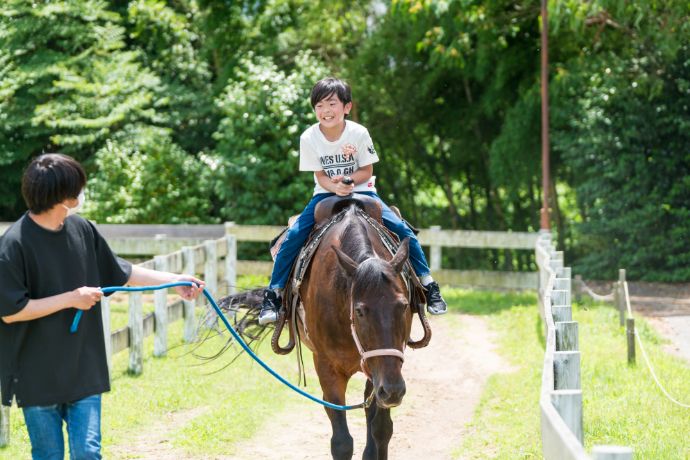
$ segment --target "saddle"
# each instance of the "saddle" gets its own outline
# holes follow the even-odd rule
[[[321,226],[329,219],[336,215],[351,204],[355,204],[368,215],[382,225],[382,206],[380,202],[366,195],[355,193],[344,197],[335,195],[327,198],[318,203],[314,211],[315,221],[315,228]],[[274,261],[288,231],[294,224],[297,220],[300,214],[292,215],[288,220],[288,225],[270,242],[269,249],[272,257]],[[390,205],[390,209],[417,235],[419,230],[403,219],[398,208]]]

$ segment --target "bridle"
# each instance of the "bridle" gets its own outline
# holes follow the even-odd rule
[[[367,351],[364,350],[359,339],[355,326],[354,317],[354,282],[353,282],[350,294],[350,318],[351,332],[353,339],[361,357],[360,364],[362,371],[369,380],[372,380],[371,376],[367,369],[366,362],[368,358],[379,356],[395,356],[399,358],[404,362],[404,356],[405,342],[403,342],[403,351],[393,348],[384,348]]]

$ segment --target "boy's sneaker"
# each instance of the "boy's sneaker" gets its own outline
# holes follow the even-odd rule
[[[280,296],[272,289],[267,289],[265,290],[260,313],[259,312],[258,321],[260,325],[265,325],[271,323],[276,322],[280,308],[281,308],[282,300]]]
[[[438,283],[434,281],[423,287],[426,289],[427,310],[430,314],[435,315],[439,315],[447,313],[447,305],[440,292],[440,289]]]

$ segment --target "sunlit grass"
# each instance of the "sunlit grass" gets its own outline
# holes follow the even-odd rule
[[[618,313],[611,306],[590,304],[575,306],[573,316],[579,325],[582,373],[585,449],[590,450],[595,445],[615,444],[633,446],[636,458],[665,459],[690,458],[690,444],[686,441],[690,430],[689,410],[671,404],[655,385],[637,350],[638,362],[636,366],[627,366],[625,330],[618,326]],[[456,457],[477,459],[492,458],[541,458],[540,412],[538,406],[544,348],[543,325],[538,315],[535,296],[531,294],[487,293],[445,290],[454,311],[484,315],[499,339],[499,353],[518,369],[510,374],[496,374],[489,379],[466,438],[455,452]],[[687,363],[664,352],[662,348],[663,342],[644,320],[638,319],[636,323],[654,366],[669,391],[685,402],[690,401],[690,368]]]
[[[152,338],[147,338],[143,374],[135,377],[127,372],[128,354],[126,350],[115,356],[111,391],[103,399],[104,458],[134,458],[127,450],[158,423],[175,449],[200,456],[233,455],[239,442],[253,437],[266,418],[280,416],[305,403],[303,398],[282,385],[245,355],[240,356],[233,365],[216,373],[231,357],[230,352],[215,362],[204,363],[187,353],[192,349],[181,341],[182,321],[170,325],[170,351],[165,358],[152,358]],[[639,350],[637,367],[626,365],[625,333],[618,325],[617,312],[610,307],[589,304],[575,308],[574,319],[579,322],[584,406],[585,445],[589,451],[594,444],[616,444],[633,446],[637,458],[672,459],[690,457],[686,436],[690,429],[689,411],[672,405],[657,389],[642,362]],[[496,334],[498,351],[515,370],[506,374],[496,374],[489,378],[474,416],[454,456],[473,459],[496,458],[541,458],[541,441],[538,403],[544,347],[543,325],[538,317],[535,294],[443,289],[452,311],[482,316]],[[639,318],[637,325],[659,375],[672,394],[686,402],[690,399],[690,366],[662,351],[663,341]],[[30,448],[21,412],[13,407],[11,421],[11,445],[0,451],[0,458],[30,458]],[[297,370],[294,354],[284,357],[273,355],[267,340],[259,350],[259,355],[290,381],[297,382]],[[310,374],[308,392],[320,396],[308,353],[304,358]],[[206,344],[198,352],[207,355],[219,349],[226,336]],[[348,390],[349,403],[360,403],[361,384]],[[243,287],[266,286],[265,278],[241,280]],[[179,424],[168,423],[169,414],[193,414]]]

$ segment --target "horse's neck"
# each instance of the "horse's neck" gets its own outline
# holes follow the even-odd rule
[[[375,249],[376,244],[383,247],[378,234],[374,228],[356,214],[353,209],[353,212],[349,214],[344,226],[341,239],[341,249],[359,263],[366,259],[373,257],[380,257],[382,253]]]

